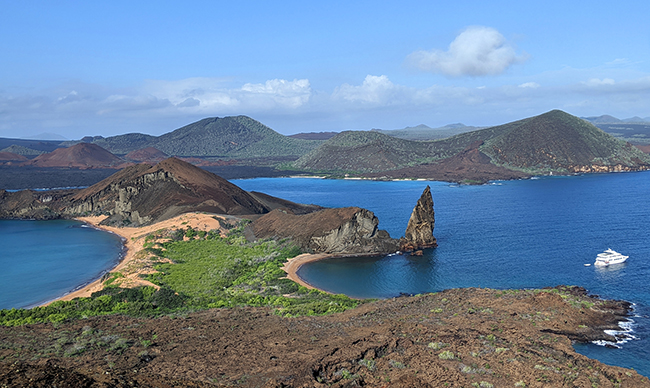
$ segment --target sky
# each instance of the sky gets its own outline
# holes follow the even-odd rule
[[[396,129],[424,124],[433,128],[455,123],[479,126],[497,125],[559,109],[580,117],[608,114],[622,119],[634,116],[650,117],[650,1],[503,1],[295,1],[51,1],[3,1],[0,16],[0,137],[23,138],[43,133],[55,133],[70,139],[99,135],[108,136],[135,132],[159,135],[206,117],[249,116],[283,134],[358,129]]]

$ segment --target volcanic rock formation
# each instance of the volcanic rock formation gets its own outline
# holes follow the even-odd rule
[[[170,158],[154,166],[147,164],[134,165],[121,170],[96,184],[83,190],[65,190],[42,192],[27,190],[16,192],[0,191],[0,218],[21,218],[50,219],[83,215],[109,215],[103,224],[140,226],[164,220],[186,212],[203,211],[212,213],[245,216],[264,214],[276,208],[286,208],[300,214],[320,209],[320,207],[312,205],[302,205],[259,193],[251,194],[220,177],[193,165],[175,158]]]
[[[261,214],[267,213],[270,209],[255,199],[250,194],[224,179],[176,158],[169,158],[153,167],[146,164],[142,164],[126,168],[110,177],[76,194],[72,199],[68,212],[74,214],[92,213],[109,213],[110,217],[105,220],[104,224],[128,224],[136,226],[157,222],[190,211],[203,211],[221,214],[238,215]]]
[[[374,213],[368,210],[356,207],[326,209],[303,215],[297,215],[285,210],[277,209],[261,217],[251,225],[256,238],[282,238],[289,237],[304,250],[311,252],[341,254],[376,254],[393,252],[398,249],[397,240],[392,239],[387,231],[378,229],[378,220]]]
[[[123,165],[124,161],[98,145],[85,143],[80,143],[67,148],[59,148],[49,153],[39,155],[27,164],[40,167],[62,167],[85,168],[118,168],[118,166]]]
[[[437,242],[433,234],[435,223],[435,215],[433,207],[433,201],[429,185],[427,186],[415,206],[409,220],[404,237],[400,241],[400,250],[405,251],[411,251],[426,248],[437,247]]]

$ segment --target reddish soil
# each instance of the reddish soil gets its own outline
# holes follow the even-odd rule
[[[16,162],[22,162],[30,160],[27,157],[10,152],[0,152],[0,162],[5,162],[9,161]]]
[[[491,180],[505,180],[520,179],[530,177],[530,175],[508,169],[492,164],[490,158],[477,148],[483,143],[479,141],[472,144],[460,153],[454,156],[435,163],[425,164],[381,173],[367,174],[363,176],[378,178],[407,179],[416,177],[426,179],[453,182],[462,182],[485,183]]]
[[[636,147],[642,151],[642,152],[650,154],[650,145],[635,145],[635,147]]]
[[[27,163],[27,165],[41,167],[64,167],[87,168],[105,168],[109,167],[116,168],[120,168],[124,166],[124,161],[98,145],[87,143],[80,143],[67,148],[59,148],[50,153],[40,155]]]
[[[265,387],[467,387],[471,386],[494,387],[572,387],[650,387],[650,380],[631,370],[606,365],[578,354],[573,349],[571,340],[602,338],[602,328],[613,327],[626,307],[616,302],[594,307],[576,307],[555,293],[524,291],[502,291],[482,289],[458,289],[432,294],[367,303],[345,313],[321,317],[282,318],[266,308],[213,309],[184,315],[146,319],[112,316],[90,318],[57,325],[43,324],[12,328],[0,327],[0,386],[23,387],[206,387],[220,386]],[[582,291],[575,289],[576,299]]]
[[[161,151],[153,147],[147,147],[129,153],[125,155],[125,159],[137,162],[151,163],[154,164],[163,160],[169,156]]]

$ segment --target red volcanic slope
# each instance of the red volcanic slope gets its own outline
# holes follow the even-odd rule
[[[40,167],[62,167],[85,168],[114,168],[124,163],[124,161],[98,145],[87,143],[80,143],[67,148],[59,148],[50,153],[40,155],[27,164]]]
[[[10,152],[0,152],[0,161],[5,161],[20,162],[29,161],[27,160],[29,159],[22,155],[17,154]]]
[[[157,163],[167,158],[169,156],[161,151],[153,147],[148,147],[128,153],[125,157],[125,159],[140,162],[153,162]]]
[[[650,154],[650,145],[634,145],[643,152],[646,153]]]

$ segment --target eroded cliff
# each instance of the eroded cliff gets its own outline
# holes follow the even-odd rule
[[[356,207],[326,209],[303,215],[297,215],[287,210],[277,209],[261,217],[252,224],[252,230],[257,238],[291,238],[304,250],[310,252],[341,254],[375,254],[393,252],[398,249],[397,240],[392,239],[386,230],[379,230],[377,217],[371,211]]]

